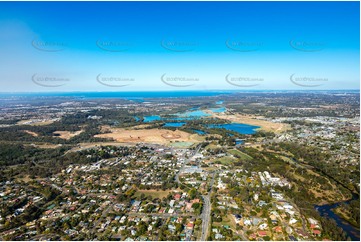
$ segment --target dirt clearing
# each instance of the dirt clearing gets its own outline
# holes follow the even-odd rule
[[[119,142],[124,142],[137,143],[141,142],[152,143],[165,144],[169,144],[173,142],[190,142],[197,143],[203,141],[204,138],[196,134],[191,134],[183,131],[175,130],[175,131],[164,129],[136,129],[132,128],[128,129],[122,128],[109,128],[107,133],[95,135],[95,137],[104,138],[111,138]]]

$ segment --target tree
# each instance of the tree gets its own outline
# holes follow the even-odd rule
[[[193,203],[192,208],[196,210],[200,207],[200,203]]]
[[[175,228],[176,226],[176,233],[179,234],[183,229],[183,225],[181,223],[177,223],[179,224],[176,224]]]
[[[144,235],[142,234],[146,233],[147,229],[147,224],[143,221],[139,222],[139,223],[137,227],[137,236]]]
[[[188,194],[190,198],[190,199],[194,199],[196,197],[197,193],[196,189],[194,188],[190,189],[190,191],[188,193]]]

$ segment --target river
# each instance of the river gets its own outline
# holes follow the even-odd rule
[[[347,200],[347,201],[335,203],[333,204],[328,204],[319,206],[315,206],[315,208],[323,218],[324,217],[330,218],[335,220],[338,226],[342,228],[349,237],[354,241],[359,241],[360,239],[360,230],[357,228],[353,226],[336,214],[331,210],[335,208],[343,203],[348,203],[354,200],[358,199],[359,195],[354,193],[352,199]]]
[[[357,194],[353,192],[348,188],[344,185],[332,177],[320,170],[314,167],[312,168],[331,179],[335,182],[352,192],[352,198],[346,201],[343,201],[331,204],[319,205],[314,205],[315,209],[319,212],[320,216],[329,218],[334,219],[338,226],[342,228],[344,230],[348,237],[349,237],[354,241],[359,241],[360,239],[360,230],[349,223],[333,212],[332,209],[342,204],[343,203],[349,203],[353,200],[357,200],[359,198],[359,194]],[[296,163],[305,165],[305,164],[292,157],[287,157],[291,159]]]

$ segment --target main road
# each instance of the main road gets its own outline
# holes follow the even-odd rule
[[[215,173],[213,173],[213,175],[207,195],[202,195],[203,201],[203,208],[202,213],[200,217],[202,221],[202,230],[200,239],[201,241],[205,241],[208,234],[208,232],[210,221],[211,205],[210,200],[210,196],[212,189],[214,181]],[[190,159],[198,153],[201,147],[200,144],[191,155],[189,158],[185,159],[185,160],[182,166],[177,174],[176,173],[175,179],[178,184],[182,184],[181,183],[179,179],[179,175],[184,171],[185,166],[189,163]]]
[[[203,210],[201,216],[200,215],[202,222],[202,231],[200,239],[201,241],[205,241],[207,238],[210,221],[210,215],[211,209],[210,200],[210,196],[208,195],[202,195],[204,203],[203,206]]]
[[[202,223],[202,231],[200,239],[202,241],[206,241],[208,233],[209,233],[210,218],[211,212],[211,202],[210,202],[212,190],[215,178],[216,172],[217,171],[214,171],[212,176],[212,180],[211,180],[207,195],[202,195],[203,201],[204,201],[203,206],[203,210],[201,215]]]

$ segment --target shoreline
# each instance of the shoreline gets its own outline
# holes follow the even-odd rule
[[[227,114],[227,112],[221,114],[215,113],[209,110],[205,110],[205,112],[212,115],[212,117],[230,121],[233,122],[251,125],[259,127],[254,129],[257,131],[261,131],[279,133],[292,129],[291,128],[289,124],[281,123],[277,123],[265,120],[258,118],[265,118],[262,116],[247,115],[237,114]]]

